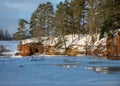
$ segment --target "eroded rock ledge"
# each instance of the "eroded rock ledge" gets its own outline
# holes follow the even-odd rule
[[[75,56],[81,54],[85,54],[99,56],[107,56],[112,59],[120,59],[120,32],[118,35],[113,38],[108,39],[106,40],[107,39],[102,39],[98,41],[97,39],[94,43],[95,44],[90,44],[91,42],[86,43],[88,44],[82,44],[78,43],[79,40],[75,42],[72,44],[67,46],[67,48],[65,48],[62,46],[59,48],[58,48],[57,44],[56,44],[50,41],[52,40],[48,40],[44,38],[46,40],[42,40],[39,38],[32,38],[32,40],[28,39],[20,41],[22,42],[18,45],[18,48],[19,52],[15,54],[18,55],[25,56],[36,55],[40,54],[51,55],[64,55]],[[57,40],[57,38],[53,41],[57,41],[55,42],[57,43],[58,38]],[[69,40],[68,41],[69,43]],[[67,42],[66,43],[67,45]]]

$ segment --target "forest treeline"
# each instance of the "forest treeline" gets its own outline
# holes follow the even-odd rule
[[[9,30],[6,30],[0,29],[0,40],[12,40],[12,38],[8,31]]]
[[[34,37],[42,37],[44,36],[49,38],[52,37],[63,37],[64,40],[64,35],[72,34],[72,35],[76,34],[80,35],[81,34],[87,34],[92,35],[93,38],[95,38],[94,34],[95,35],[99,34],[98,33],[102,34],[100,36],[100,38],[105,37],[113,37],[116,32],[116,31],[120,29],[120,10],[119,12],[120,4],[120,0],[65,0],[64,2],[60,1],[56,8],[54,8],[51,2],[48,2],[40,4],[39,5],[31,15],[30,21],[28,21],[24,19],[19,19],[18,27],[18,31],[17,32],[13,34],[13,38],[19,40]]]

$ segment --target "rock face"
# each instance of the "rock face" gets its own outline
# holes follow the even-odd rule
[[[54,45],[49,44],[51,43],[50,40],[47,40],[47,41],[43,39],[43,41],[38,41],[39,39],[34,40],[34,39],[32,39],[33,41],[32,42],[30,41],[26,43],[26,39],[25,41],[24,39],[22,44],[21,42],[18,46],[18,50],[21,52],[17,53],[16,54],[16,55],[27,56],[39,54],[43,54],[44,53],[46,55],[64,55],[75,56],[80,54],[84,54],[85,56],[85,54],[98,56],[109,56],[109,59],[113,59],[112,58],[116,59],[120,59],[120,32],[118,35],[113,38],[107,39],[106,41],[106,38],[100,39],[102,40],[97,39],[92,45],[91,42],[87,42],[86,44],[85,40],[79,41],[81,40],[76,40],[76,38],[74,44],[72,44],[66,47],[69,49],[65,49],[64,46],[61,46],[59,49],[55,44],[54,42]],[[66,44],[70,44],[71,43],[69,39],[67,42],[66,40]],[[56,42],[57,44],[57,39]],[[29,40],[31,40],[30,38]]]
[[[30,49],[29,45],[25,44],[27,45],[19,45],[19,47],[18,47],[20,51],[20,55],[23,56],[28,56],[32,55],[31,49]]]
[[[80,52],[76,50],[71,49],[67,49],[66,52],[67,55],[70,56],[75,56],[79,54],[80,54]]]
[[[40,54],[44,52],[44,46],[43,48],[42,44],[38,43],[30,43],[23,45],[19,44],[18,46],[18,50],[21,52],[17,53],[16,54],[16,55],[27,56],[34,55],[32,54],[40,53]]]
[[[55,46],[49,46],[45,47],[45,54],[48,55],[56,55]]]
[[[120,59],[120,32],[118,35],[113,38],[107,39],[107,46],[106,44],[107,48],[107,52],[110,59],[115,59],[113,58],[118,59]]]

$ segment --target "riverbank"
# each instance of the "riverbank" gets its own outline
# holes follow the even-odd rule
[[[103,38],[99,40],[99,35],[95,37],[97,38],[93,41],[93,38],[91,36],[87,35],[80,35],[80,40],[79,38],[78,40],[79,36],[77,35],[73,35],[75,36],[69,35],[65,36],[66,41],[65,41],[60,38],[52,38],[48,39],[47,37],[39,38],[40,37],[36,38],[26,39],[21,41],[18,46],[18,50],[21,51],[15,54],[18,55],[24,56],[37,55],[41,54],[48,55],[65,55],[69,56],[86,55],[99,56],[103,57],[105,56],[109,58],[110,59],[118,59],[116,60],[120,59],[120,34],[119,34],[113,38],[109,39]]]

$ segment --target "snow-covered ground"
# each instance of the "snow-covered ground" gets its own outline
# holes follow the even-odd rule
[[[7,56],[5,57],[0,57],[0,86],[120,86],[120,61],[118,60],[117,60],[97,59],[97,58],[89,56],[76,56],[72,57],[68,56],[30,56],[21,58],[17,58],[13,56]],[[1,41],[0,44],[4,45],[4,46],[12,52],[16,49],[17,45],[20,42],[16,41]]]

